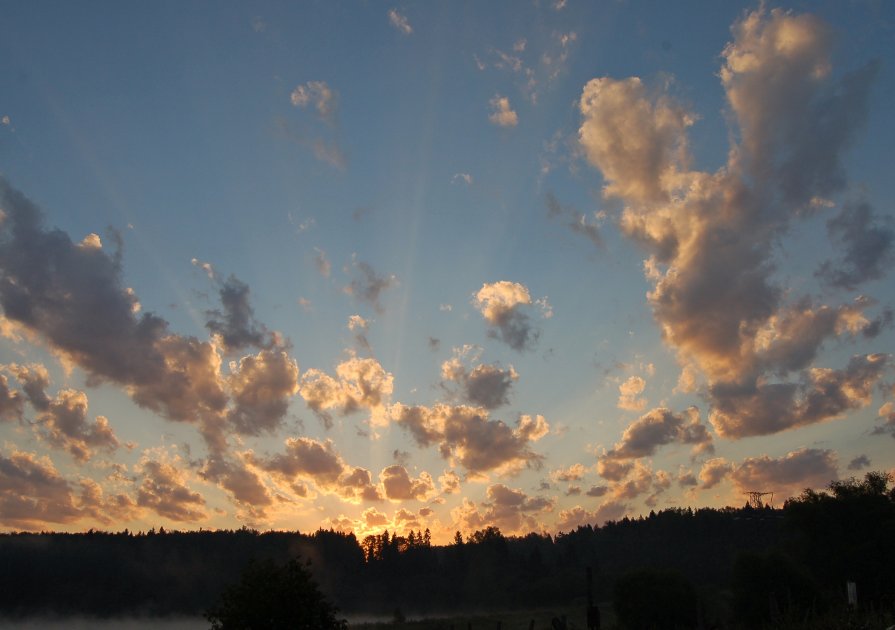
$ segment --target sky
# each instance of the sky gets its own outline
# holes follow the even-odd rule
[[[791,4],[539,0],[527,2],[310,2],[0,3],[0,529],[57,531],[239,528],[352,531],[358,535],[429,528],[436,543],[492,525],[507,534],[561,531],[672,507],[742,506],[749,491],[774,492],[774,504],[842,478],[895,469],[895,388],[893,162],[895,142],[895,4],[834,0]]]

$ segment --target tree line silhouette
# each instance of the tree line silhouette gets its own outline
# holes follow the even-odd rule
[[[817,617],[846,606],[846,580],[857,583],[859,606],[891,612],[895,593],[895,489],[886,473],[868,473],[862,480],[834,481],[826,492],[806,491],[780,508],[673,508],[558,534],[535,533],[510,537],[493,527],[455,536],[451,545],[432,545],[430,531],[371,535],[359,541],[353,534],[321,529],[312,533],[252,530],[180,531],[53,533],[13,533],[0,536],[0,615],[10,617],[34,615],[199,615],[219,604],[220,595],[237,583],[250,562],[284,565],[291,559],[301,558],[324,594],[342,613],[427,614],[445,611],[526,608],[584,603],[584,569],[592,566],[596,601],[615,599],[617,608],[643,613],[648,605],[636,602],[653,584],[670,583],[683,594],[693,593],[703,618],[747,620],[753,627],[779,619]]]

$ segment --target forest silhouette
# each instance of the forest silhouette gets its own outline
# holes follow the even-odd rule
[[[849,611],[845,582],[857,584],[858,609],[892,618],[895,589],[895,491],[890,474],[873,472],[862,478],[834,482],[823,492],[807,490],[780,508],[673,508],[558,534],[533,533],[507,537],[494,527],[456,535],[451,545],[433,545],[428,531],[399,534],[387,531],[358,540],[354,534],[322,529],[312,533],[252,530],[180,531],[53,533],[8,533],[0,536],[0,615],[7,617],[87,615],[96,617],[194,615],[222,609],[222,594],[238,592],[248,573],[261,567],[295,580],[312,579],[324,599],[343,613],[428,615],[466,610],[504,610],[584,604],[586,568],[593,568],[595,601],[614,601],[618,622],[625,627],[758,627],[786,620],[812,621]],[[658,607],[667,621],[679,604],[685,609],[677,625],[664,626],[643,616]],[[660,604],[655,598],[671,589],[677,594]]]

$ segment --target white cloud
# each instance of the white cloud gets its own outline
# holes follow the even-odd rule
[[[409,35],[413,33],[413,29],[408,20],[407,17],[398,12],[394,7],[388,11],[388,18],[391,25],[405,35]]]

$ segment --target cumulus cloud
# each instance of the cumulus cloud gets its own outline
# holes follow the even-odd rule
[[[47,407],[38,417],[39,435],[52,446],[66,450],[79,462],[86,462],[93,453],[93,449],[101,448],[110,453],[119,447],[119,442],[111,428],[107,419],[103,416],[97,416],[94,422],[90,423],[87,419],[88,400],[84,392],[65,388],[57,394],[55,398],[48,403]]]
[[[39,458],[33,453],[14,451],[7,457],[0,453],[0,520],[5,526],[24,529],[38,529],[45,523],[68,523],[78,520],[82,515],[75,503],[75,499],[70,486],[47,458]]]
[[[699,478],[702,489],[710,489],[717,485],[727,477],[729,476],[733,469],[732,465],[723,458],[716,458],[708,460],[704,463],[699,473]]]
[[[408,20],[407,17],[398,12],[394,7],[388,11],[388,17],[390,25],[405,35],[409,35],[413,33],[413,29]]]
[[[838,461],[834,451],[827,449],[802,448],[777,459],[766,455],[746,458],[731,474],[731,478],[738,490],[743,492],[756,491],[773,491],[777,497],[783,498],[796,495],[806,488],[818,488],[825,487],[833,480],[838,479],[837,465]]]
[[[380,494],[372,480],[372,476],[368,470],[348,465],[336,451],[333,444],[330,440],[322,442],[307,437],[289,438],[285,441],[285,452],[268,457],[259,457],[251,453],[246,456],[249,463],[256,467],[269,473],[285,483],[295,492],[301,496],[305,494],[303,482],[310,481],[320,490],[353,502],[382,500]]]
[[[604,455],[605,460],[620,460],[633,459],[653,455],[660,446],[672,443],[692,444],[697,452],[712,451],[712,437],[700,421],[698,408],[690,407],[683,413],[676,414],[667,408],[656,408],[643,415],[626,429],[620,442]]]
[[[315,108],[319,117],[326,122],[334,123],[338,102],[338,96],[325,81],[310,81],[295,87],[290,96],[290,100],[293,106],[305,108],[310,105]]]
[[[318,414],[328,427],[332,422],[330,410],[344,416],[366,408],[371,411],[371,422],[377,424],[384,421],[383,413],[393,391],[393,375],[385,370],[379,362],[372,358],[359,358],[353,356],[337,366],[335,378],[319,370],[313,368],[306,371],[300,382],[299,393],[311,409]]]
[[[10,389],[8,380],[5,375],[0,374],[0,422],[5,421],[19,421],[22,419],[24,410],[24,399],[19,392]]]
[[[848,411],[864,407],[872,402],[872,389],[885,372],[889,362],[886,354],[857,355],[850,360],[845,369],[811,368],[802,383],[748,383],[744,385],[717,383],[712,386],[711,391],[715,406],[709,418],[713,426],[721,437],[733,438],[768,434],[838,418]]]
[[[0,524],[10,528],[26,530],[44,530],[53,525],[73,523],[82,519],[92,519],[104,524],[110,524],[113,518],[127,519],[132,515],[133,501],[125,494],[106,496],[96,482],[84,477],[76,485],[80,491],[62,476],[47,457],[40,457],[33,453],[14,450],[7,456],[0,452]]]
[[[490,284],[486,283],[476,294],[473,302],[489,325],[489,336],[501,340],[517,351],[531,349],[537,341],[540,333],[531,322],[527,309],[533,304],[527,287],[521,284],[508,281],[499,281]]]
[[[38,411],[45,411],[49,408],[51,400],[47,392],[50,382],[49,374],[45,366],[34,363],[29,365],[10,364],[7,368],[16,378],[31,405]]]
[[[518,123],[518,115],[510,106],[509,98],[497,95],[489,101],[492,111],[489,117],[489,121],[497,126],[506,127],[515,127]]]
[[[844,205],[839,214],[827,221],[827,229],[832,241],[840,245],[844,251],[841,261],[826,261],[818,270],[816,275],[829,285],[852,290],[865,281],[878,279],[884,276],[893,255],[893,245],[895,237],[891,219],[883,222],[867,202]]]
[[[619,461],[616,459],[604,456],[597,461],[597,471],[600,476],[609,481],[619,481],[625,477],[633,468],[633,463],[625,461]]]
[[[460,477],[452,470],[445,470],[443,474],[438,479],[442,494],[450,494],[459,493],[461,481]]]
[[[219,293],[222,310],[215,309],[207,311],[206,327],[210,332],[220,335],[224,349],[229,352],[239,351],[249,347],[262,348],[272,347],[274,341],[266,327],[254,319],[254,311],[249,301],[250,288],[232,275],[220,286]]]
[[[831,30],[814,17],[761,8],[746,15],[733,26],[734,40],[723,50],[720,76],[736,129],[726,166],[713,173],[692,170],[686,130],[697,118],[661,89],[650,89],[639,79],[594,78],[584,88],[579,105],[583,120],[577,137],[588,161],[604,174],[604,196],[620,198],[625,205],[619,224],[624,234],[644,245],[651,255],[644,266],[653,287],[648,296],[665,341],[675,348],[688,375],[698,368],[708,379],[713,425],[725,437],[766,434],[829,418],[865,399],[863,395],[850,396],[833,387],[836,411],[814,396],[808,409],[792,409],[803,400],[795,394],[818,379],[829,381],[831,373],[806,372],[826,338],[859,333],[844,320],[856,321],[854,306],[839,309],[800,302],[787,303],[788,294],[774,283],[774,244],[815,201],[843,189],[845,182],[840,156],[865,118],[868,89],[877,70],[873,64],[836,82],[830,71]],[[869,215],[852,214],[857,226],[844,240],[879,239]],[[858,273],[875,268],[872,261]],[[853,271],[863,263],[851,262]]]
[[[490,526],[495,526],[506,532],[525,533],[539,529],[538,515],[554,510],[554,500],[542,497],[530,496],[521,490],[510,488],[503,484],[494,484],[489,486],[486,492],[486,500],[477,505],[467,499],[450,513],[460,529],[470,530],[481,529]]]
[[[186,475],[182,469],[177,458],[171,459],[164,457],[155,460],[149,454],[140,461],[136,504],[151,510],[161,516],[177,522],[193,522],[203,520],[207,517],[205,502],[200,493],[191,490],[188,485]]]
[[[635,411],[641,411],[645,408],[647,403],[646,399],[637,397],[644,391],[647,382],[640,376],[632,375],[618,387],[619,391],[619,398],[617,404],[620,409]]]
[[[493,470],[500,472],[514,472],[525,466],[539,466],[542,458],[530,450],[529,443],[538,440],[548,432],[549,426],[542,416],[521,416],[515,429],[498,420],[490,420],[487,409],[462,405],[406,406],[399,403],[391,408],[390,417],[400,426],[409,431],[416,442],[423,448],[437,443],[441,457],[454,459],[472,473],[483,473]]]
[[[585,492],[586,496],[593,497],[601,497],[606,495],[610,490],[608,486],[604,485],[593,485]]]
[[[628,509],[627,505],[617,500],[613,499],[603,503],[595,511],[589,511],[579,505],[573,507],[567,510],[561,510],[556,525],[558,531],[565,532],[573,530],[580,526],[591,525],[600,526],[609,521],[613,521],[622,517]]]
[[[459,387],[459,395],[465,402],[491,410],[509,403],[510,391],[518,376],[512,365],[505,369],[495,364],[478,364],[471,368],[466,364],[471,361],[477,361],[479,355],[470,345],[455,349],[453,357],[442,364],[441,369],[443,384],[453,383]]]
[[[382,470],[379,476],[384,496],[391,501],[425,500],[434,494],[435,490],[432,478],[427,472],[423,471],[417,479],[411,478],[405,467],[401,465],[391,465]]]
[[[135,297],[121,284],[120,251],[109,255],[104,249],[79,247],[64,232],[45,228],[41,211],[22,194],[0,178],[0,203],[6,213],[6,219],[0,227],[0,302],[6,318],[45,338],[52,347],[97,377],[124,383],[150,381],[164,371],[164,358],[155,343],[166,333],[166,321],[150,314],[136,315],[134,311]]]
[[[298,382],[299,370],[297,363],[283,351],[273,350],[263,350],[256,355],[245,356],[237,362],[230,363],[232,372],[228,379],[228,385],[233,400],[227,414],[228,419],[237,432],[244,435],[258,435],[265,432],[272,432],[279,427],[287,413],[290,400],[298,392],[299,386]]]
[[[612,485],[610,489],[613,497],[618,500],[631,500],[650,491],[653,487],[654,478],[653,473],[649,467],[639,462],[635,462],[630,474],[623,479]]]
[[[270,500],[257,478],[229,454],[227,439],[227,410],[231,401],[228,381],[221,374],[221,334],[207,341],[171,333],[165,320],[150,313],[140,313],[136,294],[122,283],[120,238],[113,239],[119,248],[109,253],[100,243],[76,244],[63,231],[45,228],[42,211],[0,177],[0,203],[7,215],[0,228],[0,301],[6,320],[46,343],[50,349],[68,362],[85,370],[90,386],[105,381],[123,386],[134,402],[171,420],[195,424],[209,451],[201,470],[206,479],[219,484],[246,507],[256,501],[260,507]],[[111,446],[112,437],[105,422],[71,432],[69,421],[77,416],[76,397],[68,396],[58,411],[66,413],[47,425],[47,435],[54,439],[81,439],[81,447],[96,444]],[[222,333],[253,328],[239,325],[251,321],[251,313],[241,320],[235,307],[218,320]],[[231,383],[239,388],[236,417],[248,418],[252,387],[236,378]],[[243,304],[244,295],[239,286],[224,284],[233,291],[236,308]],[[32,383],[34,401],[39,401],[40,378]]]
[[[550,477],[553,481],[560,482],[580,481],[586,473],[586,469],[581,463],[575,463],[565,469],[558,469],[551,472]]]
[[[343,291],[357,300],[368,303],[379,313],[383,312],[383,308],[379,300],[381,293],[397,285],[398,281],[396,275],[380,276],[368,263],[354,259],[351,264],[355,276],[349,285],[345,286]]]

